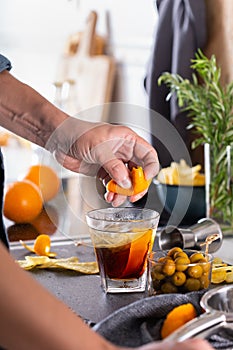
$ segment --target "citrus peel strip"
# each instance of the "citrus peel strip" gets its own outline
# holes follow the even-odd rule
[[[51,241],[49,236],[44,234],[42,234],[38,236],[35,241],[34,244],[33,248],[24,243],[21,239],[20,242],[24,247],[26,249],[29,251],[38,255],[41,256],[55,257],[57,254],[54,252],[50,252],[50,249]]]
[[[39,256],[35,257],[27,256],[26,255],[25,260],[17,260],[17,262],[22,268],[26,270],[30,270],[35,268],[44,269],[62,269],[71,270],[84,274],[97,274],[99,271],[98,266],[96,261],[90,262],[79,262],[78,258],[76,257],[65,258],[57,259],[52,259],[46,256]]]
[[[113,179],[109,181],[106,187],[109,192],[111,192],[123,195],[128,196],[136,195],[146,190],[147,190],[151,183],[152,179],[148,180],[146,180],[144,172],[142,168],[143,167],[133,167],[131,171],[130,170],[130,175],[132,183],[132,187],[128,189],[123,188],[116,183]]]

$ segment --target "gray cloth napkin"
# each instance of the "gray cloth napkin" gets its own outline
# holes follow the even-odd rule
[[[146,298],[133,303],[116,311],[111,315],[95,325],[93,329],[105,338],[115,344],[119,346],[137,347],[157,340],[161,340],[160,333],[161,326],[168,312],[177,306],[186,303],[192,303],[196,309],[198,316],[203,312],[200,306],[200,300],[204,292],[192,292],[185,294],[174,294],[160,295]],[[225,331],[220,334],[212,335],[208,340],[215,349],[233,349],[233,334],[227,334]]]

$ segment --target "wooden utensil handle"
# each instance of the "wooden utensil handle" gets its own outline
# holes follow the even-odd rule
[[[81,39],[79,45],[77,54],[79,55],[77,56],[88,56],[92,55],[93,40],[94,40],[95,31],[97,19],[97,14],[95,11],[91,11],[87,19],[86,23],[86,27],[84,31]]]

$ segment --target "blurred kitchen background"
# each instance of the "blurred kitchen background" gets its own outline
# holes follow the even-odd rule
[[[158,21],[158,14],[154,0],[33,0],[0,0],[1,5],[0,20],[0,52],[11,60],[13,68],[10,72],[17,78],[33,87],[45,97],[56,104],[70,114],[75,115],[79,110],[82,103],[79,93],[83,91],[77,78],[77,87],[74,83],[75,77],[73,69],[68,75],[68,81],[61,87],[62,81],[66,73],[66,60],[68,56],[72,60],[72,55],[80,44],[81,35],[87,28],[87,19],[93,10],[97,15],[95,34],[99,38],[92,52],[96,55],[106,55],[113,58],[115,63],[114,78],[111,82],[111,88],[107,97],[109,101],[125,103],[127,107],[122,115],[121,110],[114,114],[114,118],[106,121],[124,123],[134,127],[139,134],[151,141],[150,113],[148,111],[148,98],[144,86],[144,81],[155,37],[155,32]],[[207,7],[207,40],[205,51],[208,55],[215,54],[222,69],[224,83],[233,80],[232,58],[233,48],[232,20],[231,16],[233,8],[233,0],[205,0]],[[65,185],[65,196],[59,204],[59,210],[64,222],[69,228],[62,227],[63,232],[73,232],[77,235],[77,212],[81,224],[85,223],[84,213],[88,210],[98,207],[106,206],[106,202],[100,197],[95,179],[77,175]],[[29,165],[40,160],[58,169],[54,160],[37,147],[25,141],[12,138],[7,147],[1,147],[5,157],[6,177],[9,182],[17,179],[27,170]],[[154,195],[154,186],[151,185],[147,202],[147,206],[160,211],[161,207]],[[84,110],[79,116],[84,118],[88,116],[92,117],[93,113]],[[86,224],[79,226],[81,234],[86,234]],[[97,83],[96,94],[92,90],[92,97],[99,93],[100,87]],[[64,170],[62,177],[70,177],[70,172]],[[205,13],[196,13],[198,20],[204,17]],[[66,213],[68,196],[70,211]],[[75,104],[73,98],[79,91]],[[68,221],[68,215],[73,217]],[[200,4],[202,0],[196,2]]]
[[[48,99],[72,115],[84,110],[100,101],[107,101],[125,103],[129,106],[138,106],[137,115],[131,110],[114,117],[114,113],[108,114],[106,119],[103,111],[104,120],[128,124],[149,141],[151,141],[151,130],[153,135],[156,148],[160,148],[156,139],[159,135],[155,135],[160,125],[153,124],[153,131],[150,123],[152,119],[146,111],[149,106],[154,109],[173,123],[181,135],[190,151],[191,138],[187,129],[186,116],[177,118],[180,112],[173,116],[172,111],[167,113],[168,105],[165,101],[166,93],[161,95],[150,87],[147,78],[147,90],[150,95],[150,102],[144,87],[144,80],[155,40],[155,34],[158,22],[156,0],[100,0],[31,0],[1,0],[0,27],[0,52],[11,59],[13,67],[12,74],[33,87]],[[164,42],[158,44],[158,49],[153,62],[157,74],[173,68],[173,60],[179,74],[185,76],[190,60],[194,53],[189,47],[188,39],[182,38],[182,30],[190,36],[185,36],[193,41],[193,49],[202,46],[207,56],[215,54],[222,71],[222,80],[223,84],[230,82],[233,78],[232,60],[233,50],[233,36],[231,16],[233,9],[233,0],[199,0],[191,3],[193,7],[190,12],[189,2],[157,1],[165,8],[167,3],[168,11],[178,11],[175,5],[183,7],[183,18],[176,17],[178,25],[168,22],[164,24],[160,23],[161,37]],[[92,49],[92,54],[106,55],[114,60],[114,71],[110,79],[108,74],[106,86],[97,83],[102,79],[102,75],[94,79],[97,69],[90,70],[88,77],[83,74],[81,82],[80,74],[72,68],[67,74],[67,58],[72,61],[75,50],[77,55],[82,33],[87,31],[87,20],[92,10],[97,14],[95,34],[98,39]],[[163,147],[160,153],[161,166],[168,166],[170,160]],[[198,162],[203,163],[203,159],[198,154],[191,157],[194,165]],[[172,46],[174,40],[180,42],[180,50],[177,54]],[[80,117],[94,119],[93,113],[84,113]],[[101,89],[108,91],[106,99],[101,96]],[[96,84],[96,88],[86,93],[85,89]],[[154,97],[158,95],[156,105],[152,105]],[[158,77],[151,75],[155,85]],[[9,167],[7,163],[7,172],[11,178]],[[23,167],[23,160],[17,166]],[[165,144],[169,141],[165,134]],[[61,90],[61,83],[66,81]],[[70,62],[69,67],[75,67]],[[182,39],[187,41],[183,45]],[[149,74],[153,74],[152,69]]]
[[[79,109],[79,105],[74,106],[73,101],[66,103],[61,103],[61,98],[67,101],[71,94],[76,95],[71,84],[65,84],[61,94],[60,85],[63,58],[72,51],[71,42],[80,39],[79,34],[86,30],[87,19],[91,11],[95,11],[97,15],[96,29],[95,33],[101,40],[97,44],[97,52],[113,58],[115,62],[115,73],[109,100],[115,102],[123,102],[131,106],[137,106],[142,109],[141,118],[130,112],[118,121],[127,123],[127,118],[129,118],[136,130],[150,141],[150,131],[149,114],[145,113],[148,104],[147,97],[144,87],[144,80],[150,55],[157,18],[156,6],[152,0],[117,0],[32,0],[1,0],[0,25],[0,52],[11,60],[13,66],[11,73],[17,78],[33,87],[50,101],[55,103],[69,113],[75,114],[75,108]],[[79,236],[87,236],[84,213],[93,208],[106,206],[106,203],[96,190],[96,179],[72,174],[64,170],[61,177],[69,178],[68,182],[63,180],[63,193],[54,201],[59,215],[59,231],[69,237],[77,236],[77,226]],[[5,160],[6,181],[11,182],[21,178],[31,164],[41,161],[57,169],[57,164],[47,153],[36,146],[13,137],[9,141],[6,147],[1,147]]]
[[[84,31],[86,18],[91,10],[96,10],[98,15],[96,32],[106,40],[106,52],[112,54],[117,61],[117,83],[114,90],[114,100],[144,105],[146,97],[143,86],[143,80],[145,73],[146,63],[149,57],[157,14],[153,1],[149,0],[145,2],[140,0],[121,0],[117,1],[111,0],[47,0],[24,0],[20,1],[14,0],[1,0],[0,27],[0,51],[11,59],[13,66],[13,73],[19,78],[31,85],[52,101],[54,97],[54,88],[53,83],[56,79],[59,60],[64,52],[69,36]]]
[[[11,60],[13,67],[12,74],[24,82],[30,85],[52,102],[59,104],[59,86],[54,86],[60,76],[60,67],[62,58],[67,50],[70,38],[85,30],[87,18],[92,10],[97,12],[96,34],[104,41],[103,53],[112,56],[116,64],[112,95],[111,100],[115,102],[122,102],[147,107],[147,96],[144,89],[144,81],[147,63],[149,59],[157,17],[157,10],[152,0],[143,1],[139,0],[58,0],[32,0],[1,0],[0,24],[0,52]],[[21,171],[31,154],[27,151],[14,166],[13,174],[7,158],[7,174],[11,178]],[[139,123],[139,133],[141,123],[143,131],[149,128],[149,120],[142,119]],[[70,103],[62,106],[67,112],[74,113],[75,107]],[[63,97],[67,98],[69,88],[63,87]],[[143,136],[148,137],[142,132]]]

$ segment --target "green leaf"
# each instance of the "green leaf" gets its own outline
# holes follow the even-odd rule
[[[222,212],[221,216],[225,221],[230,222],[233,226],[233,205],[232,192],[230,196],[227,190],[227,171],[225,150],[227,145],[233,145],[233,82],[223,87],[221,84],[221,70],[217,65],[216,57],[213,55],[208,59],[199,48],[198,49],[190,66],[194,70],[191,81],[184,79],[179,75],[166,72],[161,75],[158,80],[158,85],[165,84],[169,87],[169,91],[168,100],[174,94],[176,95],[178,104],[182,111],[186,111],[190,118],[190,122],[188,126],[198,137],[193,141],[192,146],[193,149],[204,143],[210,143],[212,151],[211,170],[212,175],[210,193],[211,191],[211,206]]]

